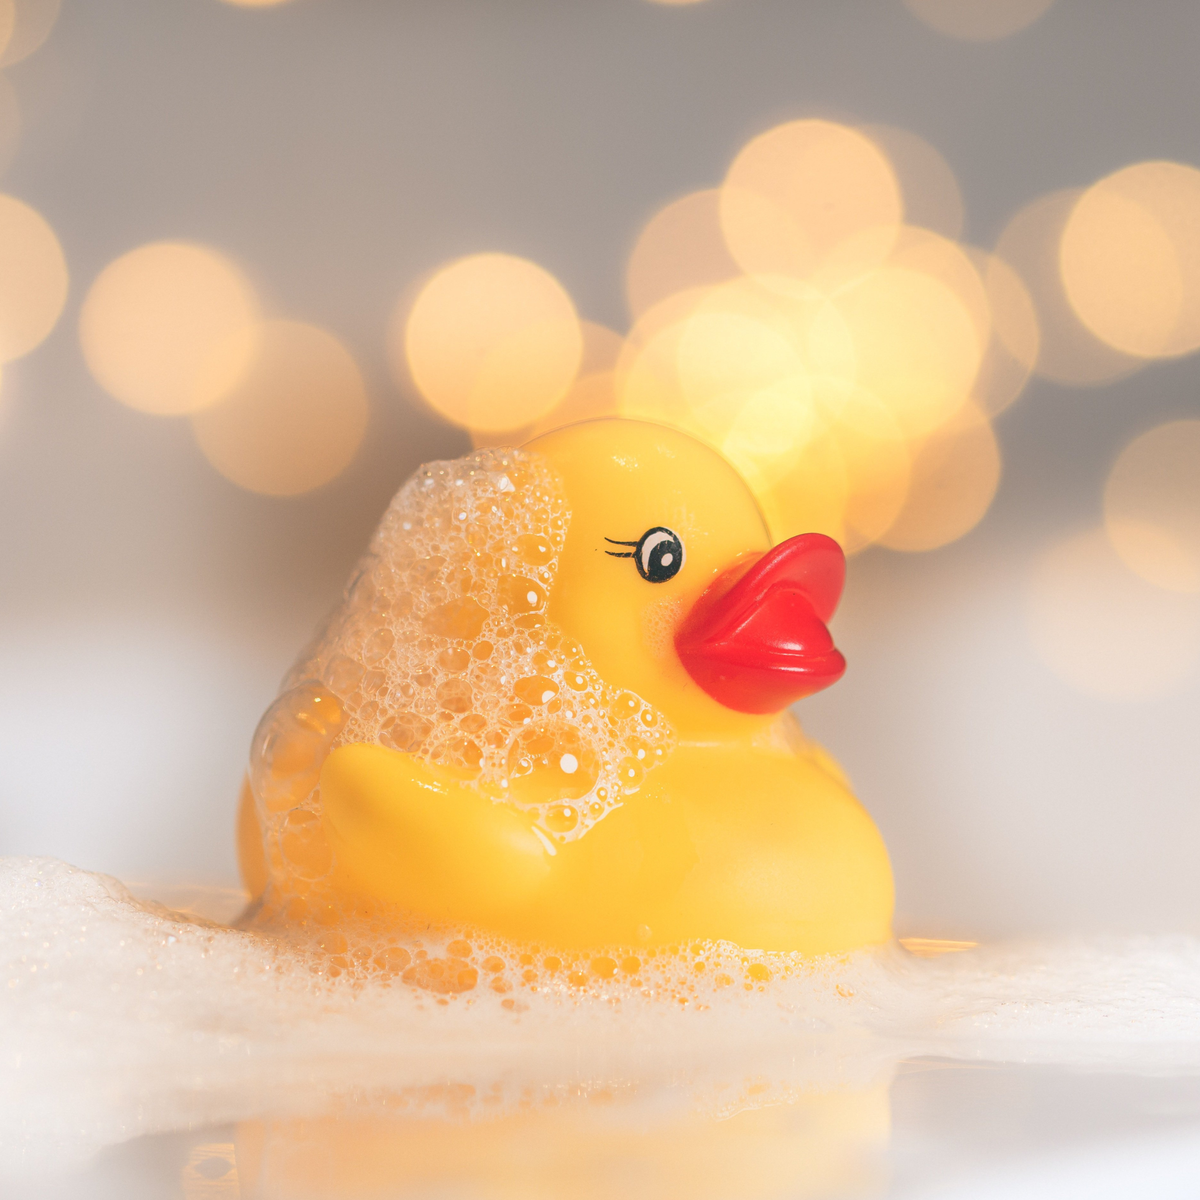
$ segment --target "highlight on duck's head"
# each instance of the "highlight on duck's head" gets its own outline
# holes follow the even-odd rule
[[[525,448],[548,459],[561,477],[571,517],[547,611],[548,618],[581,644],[599,673],[614,685],[632,690],[665,714],[681,736],[743,731],[839,679],[846,666],[825,628],[842,591],[845,559],[838,544],[821,534],[803,534],[774,547],[752,492],[734,468],[713,449],[678,430],[636,420],[604,418],[563,428],[534,439]]]

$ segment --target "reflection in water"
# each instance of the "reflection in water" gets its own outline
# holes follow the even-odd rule
[[[434,1193],[466,1198],[654,1198],[675,1195],[695,1200],[868,1196],[880,1194],[887,1182],[879,1153],[885,1149],[890,1124],[886,1080],[869,1089],[779,1096],[765,1083],[757,1094],[751,1086],[741,1108],[715,1114],[691,1110],[678,1094],[624,1095],[612,1088],[577,1089],[526,1103],[516,1111],[474,1118],[454,1112],[455,1093],[466,1101],[469,1088],[446,1087],[415,1096],[397,1093],[377,1099],[380,1115],[360,1117],[352,1100],[342,1114],[310,1119],[248,1121],[238,1125],[234,1145],[241,1200],[329,1200],[355,1197],[426,1197]],[[420,1110],[430,1100],[451,1109],[446,1117],[422,1116]]]

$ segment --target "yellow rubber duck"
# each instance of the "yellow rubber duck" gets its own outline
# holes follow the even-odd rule
[[[318,780],[319,810],[298,810],[297,828],[335,864],[321,887],[394,905],[434,921],[473,926],[543,945],[584,946],[667,944],[721,938],[748,948],[824,954],[888,940],[894,889],[884,842],[835,762],[801,733],[787,706],[839,678],[845,666],[825,627],[841,593],[845,563],[839,546],[820,534],[801,535],[774,547],[748,485],[718,453],[676,429],[616,418],[589,421],[540,436],[522,449],[560,479],[567,514],[554,577],[545,594],[530,571],[527,598],[533,611],[512,623],[550,629],[584,651],[593,673],[662,734],[622,761],[632,782],[581,835],[559,838],[542,805],[545,772],[513,770],[496,788],[481,786],[479,771],[371,740],[345,740],[336,694],[309,689],[303,719],[334,747],[305,767],[306,788]],[[248,789],[241,822],[242,862],[252,891],[260,892],[269,878],[253,796]],[[465,661],[481,644],[467,596],[441,604],[443,627],[462,636],[445,644]],[[578,753],[562,753],[554,775],[578,773]]]

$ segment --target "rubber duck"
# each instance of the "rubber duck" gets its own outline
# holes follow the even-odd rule
[[[714,449],[675,429],[621,418],[594,419],[539,436],[521,449],[561,486],[562,531],[554,545],[540,545],[541,561],[554,559],[552,577],[530,571],[516,587],[533,610],[507,625],[572,648],[603,683],[603,695],[637,713],[652,738],[625,737],[618,794],[595,803],[597,786],[581,800],[568,786],[569,803],[546,809],[548,777],[575,780],[585,749],[552,750],[543,770],[529,769],[530,756],[485,787],[479,769],[403,748],[408,742],[348,737],[336,690],[311,687],[301,725],[324,731],[306,752],[306,786],[320,797],[296,827],[308,836],[307,853],[334,863],[321,885],[438,922],[475,927],[545,946],[667,945],[698,939],[726,940],[748,948],[830,954],[888,940],[894,897],[891,870],[882,838],[831,756],[804,736],[789,706],[840,679],[846,665],[826,627],[840,597],[845,558],[836,542],[820,534],[802,534],[774,546],[749,486]],[[479,653],[482,626],[470,624],[470,596],[445,601],[438,610],[451,637],[442,655]],[[251,789],[242,810],[242,859],[251,890],[262,891],[269,876]],[[600,818],[578,825],[589,795]],[[528,680],[504,679],[504,686],[528,691]],[[536,729],[538,696],[526,696]]]

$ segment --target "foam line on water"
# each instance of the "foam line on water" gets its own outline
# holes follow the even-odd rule
[[[1177,936],[1002,945],[927,961],[893,945],[779,974],[759,991],[709,989],[690,1007],[657,996],[564,986],[525,995],[517,1012],[486,987],[445,999],[420,988],[330,976],[320,955],[266,935],[211,925],[136,899],[117,881],[48,859],[0,859],[0,1163],[6,1170],[78,1162],[99,1147],[158,1130],[234,1121],[265,1113],[306,1115],[350,1095],[364,1108],[405,1095],[415,1106],[471,1108],[465,1097],[487,1097],[493,1111],[538,1095],[618,1088],[653,1105],[672,1103],[721,1112],[750,1102],[747,1089],[776,1100],[801,1091],[870,1086],[903,1058],[925,1055],[974,1060],[1028,1061],[1137,1070],[1200,1071],[1200,939]]]

